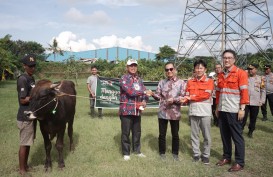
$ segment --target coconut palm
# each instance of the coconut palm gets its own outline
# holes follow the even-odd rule
[[[53,53],[54,57],[54,62],[56,59],[56,55],[58,54],[63,56],[63,50],[58,46],[58,42],[57,42],[56,38],[54,38],[52,46],[51,44],[49,44],[49,48],[46,49],[50,51]]]

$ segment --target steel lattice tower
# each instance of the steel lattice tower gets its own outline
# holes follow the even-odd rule
[[[207,55],[210,55],[219,60],[221,59],[221,53],[226,49],[231,49],[236,51],[239,57],[237,61],[237,65],[242,66],[247,64],[246,54],[260,52],[267,60],[271,61],[266,52],[266,49],[272,48],[272,30],[269,13],[267,2],[266,0],[187,0],[183,22],[177,52],[176,63],[179,65],[188,57],[205,55],[201,52],[207,51]]]

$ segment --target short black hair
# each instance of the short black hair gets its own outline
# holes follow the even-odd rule
[[[96,65],[92,65],[91,68],[91,70],[95,68],[96,69],[98,69]]]
[[[198,65],[202,65],[206,68],[207,68],[207,64],[203,59],[199,59],[195,61],[194,64],[194,68]]]
[[[214,65],[216,66],[217,65],[221,65],[219,66],[223,67],[221,63],[219,62],[218,62]]]
[[[234,50],[228,49],[224,51],[223,52],[222,57],[223,57],[225,53],[232,53],[235,59],[237,59],[236,52]]]
[[[164,67],[165,67],[170,64],[172,64],[175,69],[175,66],[173,62],[167,62]]]

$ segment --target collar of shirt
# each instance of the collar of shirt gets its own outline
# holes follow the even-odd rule
[[[129,78],[134,80],[134,82],[137,82],[139,79],[140,78],[136,75],[128,74],[128,76]]]
[[[167,78],[167,80],[171,81],[175,81],[174,82],[178,80],[179,79],[175,76],[171,78]]]
[[[193,77],[195,78],[193,80],[196,82],[204,82],[206,78],[206,77],[205,73],[199,80],[197,77]]]
[[[230,72],[236,72],[237,68],[234,64],[233,66],[228,69],[225,69],[223,70],[224,74],[228,74]]]

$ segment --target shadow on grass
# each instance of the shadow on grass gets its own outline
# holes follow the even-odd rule
[[[188,154],[189,156],[193,156],[193,154],[191,144],[191,139],[190,135],[185,135],[184,137],[183,135],[182,142],[180,139],[180,150],[182,154]],[[210,156],[212,157],[216,157],[216,158],[220,159],[222,158],[222,154],[219,153],[215,150],[214,150],[211,148]],[[202,154],[203,147],[204,143],[203,145],[203,138],[201,133],[200,136],[200,145],[199,147]]]
[[[144,142],[148,142],[148,144],[152,151],[158,152],[159,151],[158,144],[158,137],[153,135],[154,134],[147,134],[143,139]],[[180,138],[179,145],[179,149],[180,153],[185,154],[191,154],[191,148],[187,142],[189,142],[189,136],[183,136],[185,137]],[[167,135],[166,138],[166,152],[172,152],[172,137],[171,135]]]
[[[29,162],[30,162],[32,166],[44,165],[46,157],[46,152],[44,147],[44,143],[39,143],[41,144],[34,144],[31,148],[32,152],[34,149],[35,151],[31,156]],[[72,155],[77,149],[77,145],[79,141],[79,134],[74,132],[73,135],[73,141],[75,149],[75,150],[70,152],[69,145],[70,147],[70,143],[69,138],[66,130],[66,133],[64,139],[64,145],[63,152],[64,162],[69,154],[71,153]],[[51,154],[52,163],[57,162],[58,162],[58,152],[56,148],[55,147],[56,141],[56,137],[51,141],[52,145]],[[52,168],[55,168],[53,165]],[[42,140],[41,142],[43,142]],[[35,150],[34,148],[35,146]]]
[[[224,158],[222,157],[224,156],[217,151],[211,148],[211,155],[209,156],[214,157],[220,160],[220,159]]]
[[[191,143],[191,140],[190,135],[186,135],[182,137],[180,137],[180,148],[179,148],[181,153],[183,154],[187,154],[191,156],[192,155],[192,151],[190,143]]]
[[[152,134],[148,134],[144,137],[143,137],[142,141],[144,142],[148,142],[148,144],[152,151],[158,151],[158,142],[157,137],[156,137]]]
[[[102,118],[108,117],[111,118],[118,118],[119,117],[118,113],[118,109],[116,113],[110,112],[112,111],[104,110],[103,108],[102,113]],[[98,112],[96,108],[95,111],[94,117],[90,117],[93,118],[100,118],[98,116]],[[87,112],[88,116],[91,116],[91,112],[89,112],[91,111]]]
[[[256,125],[256,130],[260,130],[268,133],[273,133],[273,129],[266,127],[268,126],[260,125]]]
[[[144,112],[143,110],[142,117],[145,116],[146,119],[146,116],[157,116],[158,113],[156,113],[158,112],[153,109],[146,109]]]
[[[119,151],[121,155],[122,154],[121,141],[121,132],[118,132],[114,137],[113,139],[115,144],[117,144],[115,145],[119,147]]]

